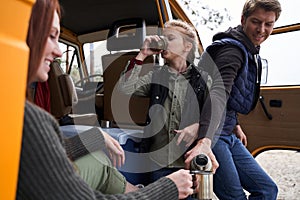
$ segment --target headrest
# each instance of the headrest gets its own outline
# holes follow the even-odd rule
[[[126,50],[139,49],[141,48],[145,38],[146,34],[146,28],[145,21],[142,19],[138,18],[134,18],[132,19],[128,19],[116,21],[112,26],[108,33],[107,48],[108,51],[115,51]]]
[[[50,67],[48,82],[50,91],[50,95],[51,113],[53,115],[57,118],[59,119],[64,116],[71,113],[72,107],[73,105],[77,104],[78,100],[77,95],[74,84],[70,75],[66,74],[65,73],[61,67],[59,61],[55,60],[51,65],[51,69]]]

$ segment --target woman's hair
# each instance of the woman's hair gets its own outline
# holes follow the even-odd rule
[[[277,21],[281,13],[281,5],[278,0],[247,0],[244,5],[242,13],[242,16],[244,16],[246,20],[256,9],[260,8],[264,9],[266,11],[271,11],[275,12],[276,18],[275,20]]]
[[[183,31],[185,32],[181,32],[185,35],[184,39],[192,43],[192,48],[187,57],[187,60],[192,63],[194,63],[193,62],[195,58],[195,54],[198,47],[198,40],[196,32],[193,26],[186,22],[176,19],[178,20],[171,20],[166,22],[165,24],[165,28],[180,27],[185,30]]]
[[[47,39],[50,33],[51,28],[54,15],[54,11],[58,11],[57,12],[60,18],[61,14],[60,6],[58,0],[36,0],[36,2],[33,6],[32,10],[28,29],[26,42],[29,47],[30,51],[29,60],[27,80],[27,87],[32,80],[33,75],[35,74],[40,64],[44,51]]]

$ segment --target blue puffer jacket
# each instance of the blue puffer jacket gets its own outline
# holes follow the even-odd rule
[[[219,40],[215,40],[207,49],[209,52],[209,49],[218,45],[224,45],[229,44],[234,45],[240,48],[244,53],[244,60],[243,67],[240,69],[232,87],[231,93],[227,102],[227,110],[222,133],[230,134],[237,123],[237,113],[246,114],[253,110],[257,102],[259,94],[261,63],[260,58],[258,54],[253,55],[248,51],[242,43],[237,40],[230,38],[224,38]]]

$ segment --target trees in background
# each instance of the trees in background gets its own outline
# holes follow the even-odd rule
[[[205,0],[180,0],[180,1],[188,13],[192,14],[190,15],[191,19],[196,27],[203,26],[207,27],[208,29],[212,31],[216,29],[225,22],[227,21],[231,21],[231,17],[229,12],[226,8],[218,9],[214,9],[209,6],[206,2]]]

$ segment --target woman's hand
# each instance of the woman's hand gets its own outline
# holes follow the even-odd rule
[[[158,51],[154,51],[150,49],[150,43],[154,41],[158,41],[162,39],[157,35],[151,35],[146,37],[142,46],[139,53],[136,57],[137,61],[138,60],[144,61],[148,56],[161,53],[162,51],[163,50]]]
[[[239,138],[244,145],[245,146],[247,146],[247,138],[240,125],[236,125],[235,129],[233,131],[237,137],[238,138]]]
[[[121,167],[125,162],[125,155],[124,151],[120,145],[118,141],[117,141],[113,138],[107,133],[105,131],[101,130],[102,133],[104,137],[106,146],[110,157],[112,161],[113,165],[113,166],[117,167],[115,166]]]
[[[173,130],[178,134],[177,145],[179,145],[183,140],[186,144],[186,147],[188,147],[197,139],[198,135],[199,123],[195,123],[181,130]]]

